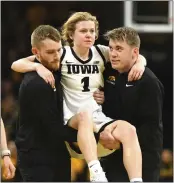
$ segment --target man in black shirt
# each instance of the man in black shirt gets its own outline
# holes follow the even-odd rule
[[[54,73],[55,81],[55,86],[53,87],[42,79],[35,71],[26,73],[21,84],[19,92],[19,117],[18,130],[16,139],[16,143],[18,156],[18,163],[21,174],[24,181],[37,182],[57,182],[61,181],[67,182],[71,181],[71,166],[70,157],[65,145],[64,140],[73,140],[71,136],[66,135],[66,129],[64,128],[62,114],[63,114],[62,99],[60,84],[59,65],[61,45],[61,40],[59,32],[54,28],[48,25],[41,25],[34,30],[31,36],[32,51],[36,56],[35,62],[41,63]]]
[[[143,163],[142,176],[144,182],[156,182],[159,180],[160,162],[163,140],[162,112],[164,92],[163,85],[150,69],[146,67],[144,72],[140,80],[129,82],[127,80],[129,71],[136,61],[139,51],[140,43],[140,39],[136,31],[131,28],[121,27],[123,28],[114,29],[106,33],[106,37],[109,41],[110,52],[109,50],[111,64],[108,63],[104,72],[105,88],[104,86],[105,101],[103,107],[105,114],[110,117],[116,119],[126,120],[136,127],[138,137],[142,152]],[[126,171],[123,164],[122,157],[122,148],[104,159],[101,161],[109,181],[120,182],[124,182],[129,181]]]

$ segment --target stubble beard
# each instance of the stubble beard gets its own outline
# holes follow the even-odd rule
[[[50,63],[42,57],[41,56],[41,60],[40,60],[42,64],[43,65],[48,69],[51,71],[57,71],[59,68],[59,61],[58,60],[50,62]]]

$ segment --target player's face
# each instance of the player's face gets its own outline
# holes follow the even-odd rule
[[[37,57],[38,56],[42,64],[50,70],[51,70],[55,71],[59,69],[60,57],[62,45],[61,42],[62,41],[56,42],[50,39],[46,39],[40,44],[40,48],[39,46]]]
[[[95,27],[95,23],[92,21],[81,21],[77,23],[76,26],[75,32],[73,33],[72,38],[74,43],[74,47],[75,46],[82,48],[89,48],[94,45],[96,34]]]
[[[135,62],[138,56],[138,48],[132,47],[128,45],[125,41],[119,41],[110,39],[109,44],[109,55],[112,67],[120,72],[125,72],[129,71],[132,66]]]

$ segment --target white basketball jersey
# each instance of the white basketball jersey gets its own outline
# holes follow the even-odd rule
[[[78,112],[79,109],[87,107],[93,112],[99,109],[101,106],[97,104],[93,97],[93,93],[100,87],[103,87],[103,76],[102,74],[104,70],[105,61],[109,60],[108,59],[108,47],[102,45],[98,45],[96,46],[92,46],[89,52],[89,59],[85,61],[82,61],[75,53],[71,47],[67,46],[65,46],[62,54],[61,61],[61,83],[63,88],[64,98],[64,115],[65,125],[69,119]]]

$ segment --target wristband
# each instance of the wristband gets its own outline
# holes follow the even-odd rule
[[[6,149],[8,150],[3,150],[2,149],[1,154],[2,159],[4,156],[11,156],[11,154],[10,150]]]

